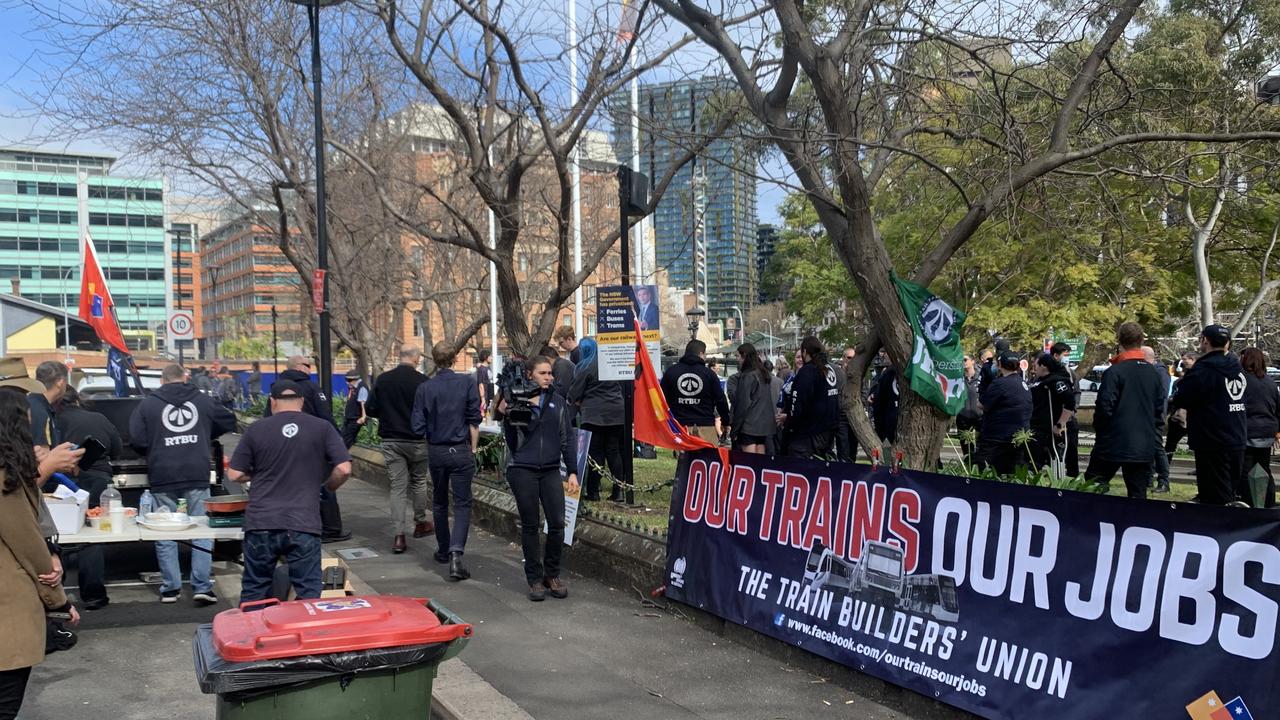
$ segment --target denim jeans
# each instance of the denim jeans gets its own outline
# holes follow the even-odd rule
[[[475,459],[468,443],[450,446],[430,445],[429,450],[430,473],[433,481],[433,518],[439,552],[464,552],[469,529],[472,500],[472,483],[475,472]],[[451,530],[449,516],[449,495],[451,491],[453,496],[453,526]]]
[[[190,581],[193,593],[209,593],[212,589],[211,572],[213,540],[192,540]],[[163,577],[161,593],[181,590],[182,578],[177,543],[173,541],[156,541],[155,547],[158,564]],[[204,502],[210,497],[209,487],[186,490],[181,496],[175,493],[152,490],[157,511],[176,512],[179,497],[186,498],[187,512],[191,517],[205,516]]]
[[[308,533],[284,530],[250,531],[245,533],[243,545],[244,566],[240,604],[269,598],[277,562],[281,557],[287,562],[290,582],[298,599],[308,599],[319,598],[322,589],[321,554],[321,536]]]

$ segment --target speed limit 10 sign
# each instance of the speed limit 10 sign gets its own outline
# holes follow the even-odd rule
[[[195,335],[194,320],[192,311],[183,309],[172,310],[169,315],[167,325],[168,335],[171,340],[194,340]]]

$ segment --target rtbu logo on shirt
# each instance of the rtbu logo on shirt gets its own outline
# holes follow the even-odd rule
[[[1225,378],[1224,381],[1228,396],[1231,401],[1228,406],[1228,412],[1245,412],[1245,406],[1241,401],[1244,395],[1247,385],[1245,374],[1241,373],[1235,378]]]

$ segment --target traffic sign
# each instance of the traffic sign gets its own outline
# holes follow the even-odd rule
[[[169,340],[194,340],[195,336],[194,320],[192,311],[183,309],[175,309],[169,314],[167,326]]]

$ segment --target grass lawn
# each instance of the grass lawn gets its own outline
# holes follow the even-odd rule
[[[655,460],[634,459],[634,469],[636,488],[635,497],[636,505],[630,507],[620,503],[613,503],[606,500],[590,504],[592,515],[602,517],[625,526],[630,525],[646,530],[654,530],[664,534],[668,524],[672,487],[671,482],[675,474],[676,462],[671,452],[659,449]],[[1198,491],[1193,483],[1172,482],[1170,493],[1157,495],[1149,493],[1148,500],[1160,502],[1188,502]],[[1126,493],[1123,479],[1118,475],[1111,483],[1108,495],[1124,497]],[[606,495],[611,486],[609,478],[602,479],[602,495]]]

